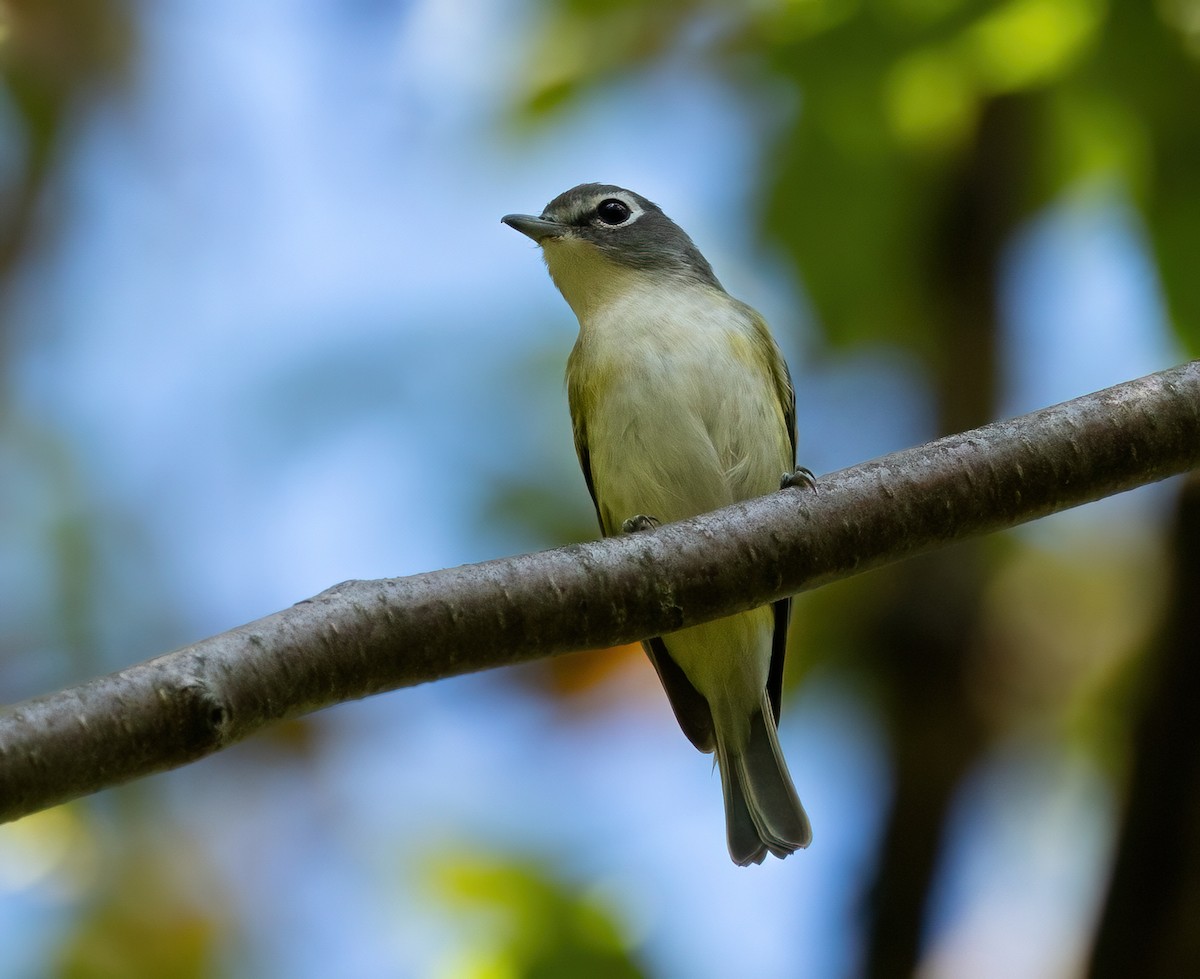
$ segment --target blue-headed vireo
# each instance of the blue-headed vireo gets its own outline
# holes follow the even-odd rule
[[[605,536],[635,531],[699,514],[780,488],[812,480],[807,470],[795,468],[794,392],[786,363],[760,314],[725,291],[690,237],[649,200],[619,187],[588,182],[559,195],[538,216],[511,214],[501,220],[540,244],[552,279],[579,319],[580,333],[567,363],[567,385],[577,454]],[[782,756],[777,734],[790,599],[646,641],[645,646],[684,733],[700,751],[716,753],[723,784],[729,851],[736,864],[761,863],[768,851],[782,858],[811,842],[811,828]]]

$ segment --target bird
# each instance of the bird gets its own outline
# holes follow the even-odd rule
[[[500,220],[539,245],[552,280],[578,319],[579,333],[567,362],[566,383],[576,453],[604,536],[640,532],[790,486],[816,486],[811,471],[796,465],[795,394],[787,364],[762,315],[727,292],[691,238],[652,201],[613,184],[583,183],[557,196],[538,214],[508,214]],[[784,760],[777,733],[791,598],[645,641],[644,645],[684,735],[702,752],[715,754],[722,784],[729,854],[736,865],[761,864],[769,853],[781,858],[809,845],[813,832]]]

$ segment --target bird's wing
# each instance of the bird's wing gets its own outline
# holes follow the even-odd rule
[[[767,682],[767,690],[774,719],[778,726],[780,716],[783,676],[787,644],[788,627],[792,602],[792,598],[788,597],[774,603],[774,626],[771,661]]]
[[[583,402],[582,387],[579,381],[577,372],[568,371],[567,379],[569,408],[572,422],[574,444],[581,469],[596,512],[602,535],[609,536],[613,533],[612,529],[606,526],[597,496],[592,473],[587,435],[586,419],[582,408]]]
[[[779,349],[765,322],[759,314],[751,309],[753,326],[760,349],[771,354],[766,361],[765,366],[782,412],[791,451],[789,465],[794,468],[795,464],[797,439],[796,424],[795,391],[786,360]]]
[[[770,377],[782,414],[790,446],[790,458],[786,464],[790,470],[795,468],[797,435],[796,427],[795,392],[787,364],[764,320],[756,311],[747,307],[760,348],[769,355],[764,358],[764,366]],[[791,597],[774,602],[774,627],[771,660],[767,683],[767,690],[772,711],[777,725],[780,717],[782,688],[788,629],[792,601]]]
[[[768,675],[767,689],[770,703],[776,724],[780,721],[782,686],[792,597],[777,601],[774,605],[775,626],[773,636],[771,663]],[[797,434],[796,429],[794,388],[786,362],[781,354],[776,361],[775,380],[777,393],[781,403],[791,448],[790,468],[795,468]]]
[[[654,638],[644,642],[643,646],[659,677],[681,729],[698,750],[708,753],[715,750],[716,744],[712,713],[707,700],[693,685],[681,668],[671,656],[662,638]]]

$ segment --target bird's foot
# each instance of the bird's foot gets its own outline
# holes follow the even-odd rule
[[[818,493],[816,478],[812,471],[804,467],[798,467],[791,472],[785,473],[781,476],[780,489],[800,486],[804,486]]]
[[[625,520],[622,525],[622,530],[626,533],[633,533],[655,528],[661,525],[661,521],[656,517],[642,514],[638,514]]]

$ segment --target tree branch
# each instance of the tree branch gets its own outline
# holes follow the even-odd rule
[[[0,820],[9,820],[127,780],[185,764],[241,740],[270,722],[395,688],[570,651],[626,643],[734,613],[951,542],[1029,521],[1200,466],[1200,360],[1055,406],[823,476],[818,493],[794,488],[648,532],[396,579],[345,582],[281,612],[104,677],[0,711]]]

